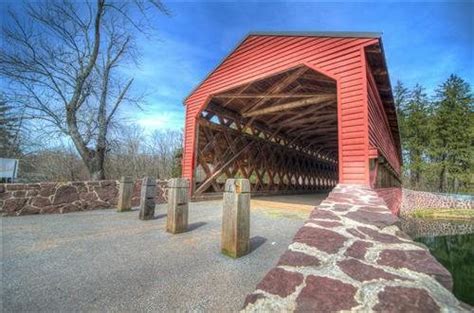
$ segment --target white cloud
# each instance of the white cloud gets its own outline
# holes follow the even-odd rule
[[[156,130],[163,130],[168,129],[179,130],[183,128],[184,122],[184,114],[180,112],[166,111],[164,112],[158,112],[145,114],[141,114],[141,116],[137,116],[136,121],[145,131],[150,132]]]

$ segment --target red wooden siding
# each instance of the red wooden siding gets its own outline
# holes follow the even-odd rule
[[[400,174],[400,168],[401,166],[394,138],[390,130],[390,126],[386,115],[372,74],[369,68],[367,68],[368,93],[369,129],[369,140],[370,146],[375,148],[378,150],[379,154],[383,156],[397,173]]]
[[[183,164],[183,177],[192,180],[195,162],[196,118],[206,105],[212,95],[261,78],[301,65],[305,65],[336,80],[337,84],[338,111],[339,159],[339,179],[340,183],[369,184],[369,131],[370,133],[370,145],[377,147],[388,160],[399,168],[399,162],[393,158],[394,153],[393,140],[389,143],[389,136],[379,135],[378,132],[390,133],[389,129],[375,130],[377,122],[382,119],[376,90],[367,82],[366,61],[363,47],[379,42],[377,38],[345,38],[302,36],[251,35],[213,72],[194,91],[186,100],[186,120]],[[372,107],[366,106],[369,101]]]

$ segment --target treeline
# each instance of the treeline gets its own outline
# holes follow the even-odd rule
[[[410,89],[399,81],[393,89],[397,111],[401,138],[403,158],[403,186],[416,190],[456,193],[473,193],[474,165],[474,154],[473,150],[474,134],[473,98],[470,85],[461,78],[452,74],[446,81],[439,86],[431,96],[426,91],[420,83]]]
[[[78,181],[91,179],[90,173],[82,160],[73,144],[66,137],[60,140],[50,135],[42,136],[33,128],[24,126],[20,112],[0,99],[0,157],[15,158],[20,160],[18,182],[61,181]],[[122,176],[129,176],[135,178],[150,176],[164,179],[181,176],[182,132],[173,130],[158,130],[150,132],[135,124],[128,124],[115,127],[109,134],[106,157],[104,166],[106,179],[118,179]]]

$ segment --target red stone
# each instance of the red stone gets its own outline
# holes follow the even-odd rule
[[[299,267],[306,266],[318,266],[321,264],[320,263],[319,259],[313,256],[308,255],[304,253],[287,250],[280,258],[278,265],[283,265]]]
[[[373,240],[378,241],[384,243],[404,243],[398,237],[380,232],[367,227],[363,227],[359,226],[361,227],[357,227],[358,230],[371,237]]]
[[[261,282],[257,285],[257,289],[260,289],[272,294],[278,295],[281,297],[285,297],[293,293],[296,289],[296,287],[303,283],[304,276],[300,273],[290,272],[284,270],[280,268],[274,268],[268,272]]]
[[[5,186],[7,191],[12,191],[23,190],[25,189],[25,185],[23,184],[6,184]]]
[[[71,185],[75,187],[79,193],[84,193],[88,191],[87,187],[85,183],[86,182],[72,182]]]
[[[325,219],[336,220],[340,220],[340,219],[337,215],[332,212],[324,210],[316,209],[314,209],[311,214],[310,217],[312,219]]]
[[[43,197],[34,197],[31,204],[36,207],[44,207],[46,206],[51,205],[51,200],[50,202],[49,198]]]
[[[344,225],[339,222],[333,221],[318,221],[310,220],[310,222],[324,227],[330,228],[335,227],[342,226]]]
[[[30,205],[25,205],[21,211],[19,211],[20,215],[26,215],[37,214],[41,213],[41,209],[37,207],[34,207]]]
[[[15,191],[12,193],[13,197],[25,197],[26,195],[26,191],[24,190],[17,190],[19,191]]]
[[[79,196],[75,187],[68,185],[61,185],[57,190],[54,197],[53,204],[71,203],[77,200],[79,200]]]
[[[357,211],[349,212],[344,215],[347,217],[358,222],[372,225],[376,226],[380,228],[387,226],[393,225],[394,223],[398,222],[398,218],[393,215],[387,209],[386,213],[378,213],[371,210],[358,209]]]
[[[44,197],[46,197],[50,196],[54,194],[56,189],[56,183],[41,183],[41,188],[39,194]]]
[[[358,209],[369,211],[376,212],[386,213],[390,213],[391,211],[387,210],[389,209],[385,207],[381,207],[377,205],[372,205],[374,206],[362,206]]]
[[[101,187],[96,187],[94,188],[100,200],[107,202],[116,204],[118,195],[118,191],[117,187],[113,184],[105,184]]]
[[[306,285],[296,299],[296,304],[297,304],[295,312],[333,312],[343,310],[349,310],[359,304],[354,297],[356,293],[357,289],[353,286],[334,279],[310,275],[306,279]]]
[[[61,204],[59,205],[52,205],[41,208],[41,214],[58,213],[60,213],[63,205]]]
[[[402,231],[396,231],[395,233],[398,237],[409,240],[412,240],[411,237],[404,232]]]
[[[335,204],[334,207],[335,209],[342,210],[347,210],[353,207],[353,205],[347,204]]]
[[[27,199],[25,198],[11,198],[13,199],[9,199],[5,200],[3,207],[3,210],[8,213],[9,212],[11,213],[22,210],[23,208],[27,203]]]
[[[261,299],[265,299],[266,298],[263,294],[259,293],[252,293],[247,296],[244,303],[244,308],[250,304],[254,304],[257,300]]]
[[[383,291],[379,292],[378,297],[378,303],[373,308],[374,311],[381,312],[430,312],[439,312],[440,308],[431,297],[426,290],[416,288],[398,287],[392,287],[386,286]]]
[[[347,238],[333,231],[325,229],[320,228],[308,227],[302,227],[295,236],[294,241],[306,244],[309,246],[314,247],[318,249],[327,253],[336,253],[341,248],[342,248]]]
[[[353,257],[359,259],[364,259],[367,249],[373,246],[373,244],[369,242],[360,241],[358,240],[353,243],[346,251],[344,255],[346,256]]]
[[[68,213],[72,212],[79,211],[82,209],[77,205],[72,203],[68,203],[66,204],[60,208],[60,213]]]
[[[383,270],[370,265],[365,264],[358,260],[354,259],[348,259],[337,262],[337,264],[341,270],[354,279],[362,282],[371,280],[376,279],[394,280],[395,279],[403,279],[402,277],[388,273]]]
[[[377,263],[381,265],[390,266],[397,269],[400,268],[406,268],[418,272],[424,273],[434,278],[442,285],[449,290],[452,290],[453,285],[452,276],[427,250],[383,250],[380,254]]]
[[[96,194],[92,192],[84,192],[79,194],[79,197],[81,200],[89,202],[90,201],[96,201],[98,198]]]
[[[354,236],[359,238],[364,239],[367,237],[362,233],[353,228],[349,228],[347,229],[346,230],[346,231]]]
[[[0,193],[0,199],[5,200],[11,197],[12,196],[12,192],[2,192],[4,193]]]
[[[26,197],[34,197],[38,195],[39,194],[39,190],[35,189],[31,189],[33,190],[28,190],[26,194]]]

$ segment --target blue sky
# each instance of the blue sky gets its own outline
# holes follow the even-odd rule
[[[473,2],[402,3],[398,2],[385,3],[297,2],[173,2],[165,2],[172,13],[171,17],[157,16],[156,25],[160,41],[143,44],[143,56],[141,67],[137,72],[137,87],[147,89],[149,93],[149,104],[144,112],[136,113],[135,117],[140,124],[148,129],[161,128],[183,128],[184,109],[182,103],[184,98],[235,46],[238,41],[250,31],[288,30],[293,31],[370,31],[383,32],[383,41],[392,84],[399,80],[411,86],[418,82],[431,91],[452,73],[456,73],[473,84],[474,80],[474,7]]]
[[[271,1],[207,2],[199,1],[180,2],[163,0],[171,13],[169,17],[157,14],[153,21],[158,39],[139,39],[139,45],[142,56],[139,69],[128,69],[124,72],[135,77],[134,88],[147,93],[147,106],[141,111],[124,107],[121,113],[132,121],[137,122],[148,131],[156,129],[179,129],[183,128],[184,114],[183,100],[189,93],[235,46],[250,31],[374,31],[383,33],[383,41],[392,84],[399,80],[411,86],[418,82],[431,91],[452,73],[456,73],[473,85],[474,79],[474,2],[356,2],[285,2]]]

